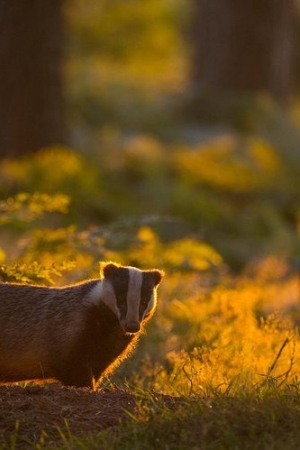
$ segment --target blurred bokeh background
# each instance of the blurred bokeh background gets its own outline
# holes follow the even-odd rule
[[[262,0],[244,1],[222,0],[0,0],[0,275],[3,280],[52,284],[70,282],[98,274],[98,261],[102,259],[146,267],[156,266],[167,271],[158,317],[150,338],[140,348],[153,359],[145,359],[138,375],[162,386],[174,375],[174,385],[169,389],[188,389],[191,374],[196,373],[211,383],[215,376],[218,385],[244,371],[257,381],[261,373],[265,374],[282,342],[291,350],[279,368],[287,380],[300,363],[293,356],[299,340],[295,331],[300,322],[299,297],[300,233],[300,3],[295,0]],[[150,365],[153,360],[163,361],[163,368]],[[286,319],[278,321],[273,312],[278,310]],[[254,364],[253,355],[262,355]]]
[[[300,32],[299,2],[291,0],[241,2],[209,0],[108,0],[35,0],[14,2],[1,0],[0,81],[0,192],[2,199],[20,192],[64,193],[72,198],[70,218],[86,226],[111,223],[121,219],[138,220],[147,216],[157,216],[156,224],[165,239],[191,234],[207,241],[220,252],[228,263],[240,268],[249,260],[270,252],[283,252],[294,258],[298,256],[300,175],[299,84],[300,74],[299,51]]]

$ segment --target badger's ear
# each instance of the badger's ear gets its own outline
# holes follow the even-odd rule
[[[150,272],[153,278],[155,285],[155,286],[159,285],[159,284],[164,276],[164,272],[160,270],[156,269],[154,269],[150,271]]]
[[[110,262],[108,263],[104,262],[100,262],[100,276],[103,278],[109,278],[113,277],[116,273],[119,267],[116,263]]]

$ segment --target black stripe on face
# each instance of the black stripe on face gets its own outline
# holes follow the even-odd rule
[[[113,287],[116,298],[117,304],[119,310],[121,315],[120,320],[124,320],[126,318],[127,310],[127,297],[129,281],[129,270],[120,266],[118,269],[110,279]]]
[[[155,283],[153,277],[153,275],[149,272],[144,272],[143,275],[141,293],[140,305],[139,310],[139,317],[140,321],[142,320],[144,313],[147,308],[150,301],[153,295],[154,287],[155,289]]]

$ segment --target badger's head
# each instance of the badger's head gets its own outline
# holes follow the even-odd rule
[[[101,301],[114,312],[118,319],[122,330],[127,333],[137,333],[140,329],[141,323],[151,317],[155,310],[156,306],[156,289],[160,282],[163,276],[163,272],[156,269],[150,270],[140,270],[134,267],[120,266],[113,263],[106,263],[101,266],[102,279],[101,288]]]

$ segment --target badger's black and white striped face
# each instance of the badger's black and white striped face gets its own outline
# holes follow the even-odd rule
[[[133,267],[118,266],[112,263],[108,263],[102,268],[103,276],[101,291],[101,300],[114,312],[118,319],[121,327],[126,333],[135,333],[139,331],[142,320],[149,316],[154,312],[156,305],[156,288],[160,282],[163,276],[163,272],[156,270],[143,271]]]

